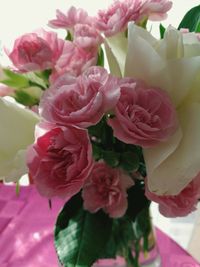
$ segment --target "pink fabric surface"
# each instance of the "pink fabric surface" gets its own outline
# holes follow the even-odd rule
[[[63,206],[63,201],[55,198],[52,202],[52,208],[50,211],[47,200],[39,195],[33,186],[25,187],[21,187],[20,195],[16,197],[15,186],[10,186],[0,185],[0,267],[59,267],[53,243],[53,233],[55,220],[59,210]],[[163,264],[162,267],[200,267],[198,263],[172,240],[158,229],[157,232],[157,238],[162,259]]]

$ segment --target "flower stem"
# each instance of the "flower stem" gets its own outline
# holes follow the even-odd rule
[[[126,252],[126,255],[124,255],[127,265],[127,267],[140,267],[138,260],[138,259],[137,255],[135,258],[132,253],[132,249],[129,247]]]

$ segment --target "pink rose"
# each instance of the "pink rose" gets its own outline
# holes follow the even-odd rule
[[[128,206],[126,190],[135,184],[134,183],[133,180],[127,175],[123,173],[121,169],[116,168],[112,168],[107,165],[103,162],[96,162],[90,175],[86,183],[83,188],[82,196],[84,201],[84,208],[89,211],[93,213],[97,212],[100,208],[110,215],[109,216],[114,218],[121,217],[125,214]]]
[[[189,214],[191,212],[195,210],[199,199],[200,199],[200,172],[178,195],[174,196],[159,196],[149,191],[146,184],[146,186],[145,195],[151,200],[157,202],[159,205],[159,209],[160,213],[167,217],[172,217],[185,216]]]
[[[74,43],[78,46],[87,49],[95,49],[97,50],[99,45],[103,42],[103,38],[97,30],[92,26],[91,26],[84,24],[76,24],[74,28]]]
[[[73,127],[60,127],[45,122],[39,124],[36,130],[36,143],[29,147],[27,155],[27,163],[31,177],[32,177],[40,193],[44,196],[50,198],[54,196],[69,198],[79,192],[89,175],[93,164],[92,155],[92,150],[88,135],[86,130]]]
[[[41,70],[48,69],[53,67],[55,63],[62,53],[63,48],[64,44],[64,40],[57,38],[57,34],[53,32],[49,32],[42,30],[32,33],[26,34],[16,39],[12,52],[8,53],[9,58],[17,69],[22,72],[35,71]]]
[[[63,52],[57,61],[55,66],[54,67],[52,74],[50,78],[51,83],[54,83],[56,79],[66,73],[76,76],[80,75],[83,72],[91,66],[96,65],[98,53],[97,55],[97,49],[89,51],[82,48],[78,46],[73,42],[67,41],[65,41]]]
[[[102,117],[104,113],[112,109],[116,104],[120,95],[120,89],[117,78],[109,75],[105,69],[100,67],[91,67],[79,77],[75,78],[65,75],[59,79],[57,81],[44,95],[40,106],[41,114],[46,120],[62,125],[75,125],[81,127],[87,127],[96,124]]]
[[[142,19],[142,17],[147,17],[149,20],[156,21],[162,20],[166,18],[167,16],[167,12],[171,9],[172,5],[172,2],[168,0],[143,0],[143,3],[140,10],[140,19]]]
[[[131,0],[132,1],[128,0],[124,1],[116,1],[106,10],[100,10],[96,19],[95,22],[97,29],[101,31],[106,35],[104,36],[111,36],[117,33],[122,31],[126,28],[129,21],[132,20],[136,20],[138,17],[138,11],[140,6],[140,2]]]
[[[162,141],[166,141],[175,131],[177,128],[177,120],[175,108],[166,93],[159,89],[148,87],[141,82],[128,79],[123,79],[121,82],[121,96],[115,108],[115,117],[108,120],[108,124],[113,128],[114,134],[118,139],[126,143],[137,145],[144,147],[151,147]]]
[[[54,28],[61,28],[68,29],[72,30],[76,24],[80,24],[78,23],[85,24],[91,24],[92,20],[92,18],[88,16],[88,13],[84,10],[80,8],[78,8],[78,9],[72,6],[65,14],[59,10],[56,10],[56,19],[52,20],[49,21],[49,26],[53,27]]]

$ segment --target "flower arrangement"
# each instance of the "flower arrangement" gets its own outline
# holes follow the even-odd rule
[[[73,7],[64,13],[57,9],[56,18],[49,21],[49,27],[68,31],[65,40],[59,38],[55,32],[42,29],[22,36],[15,40],[12,50],[4,49],[12,63],[10,68],[0,67],[0,119],[1,123],[0,166],[0,178],[6,181],[17,182],[22,175],[28,173],[40,193],[51,201],[55,197],[62,197],[66,203],[58,216],[55,228],[55,245],[60,262],[64,266],[91,266],[99,258],[113,258],[117,255],[123,256],[129,266],[139,267],[139,252],[148,250],[148,238],[151,228],[148,211],[150,201],[158,202],[161,214],[169,217],[184,216],[193,211],[200,197],[200,124],[199,120],[200,114],[200,47],[199,30],[200,6],[192,8],[184,17],[177,30],[171,26],[166,29],[160,23],[160,38],[156,39],[148,29],[148,21],[165,19],[173,3],[167,0],[117,0],[106,10],[100,10],[95,17],[89,16],[85,10]],[[12,97],[25,108],[5,100],[4,96]],[[20,134],[15,134],[16,129],[20,129]]]

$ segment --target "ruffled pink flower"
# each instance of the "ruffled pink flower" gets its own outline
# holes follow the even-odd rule
[[[68,29],[72,30],[76,24],[91,24],[92,20],[92,18],[88,16],[88,13],[84,10],[80,8],[78,8],[78,9],[72,6],[65,14],[59,10],[56,10],[56,19],[52,20],[49,21],[49,26],[53,27],[54,28],[61,28]]]
[[[151,147],[162,141],[166,141],[175,131],[177,128],[177,121],[176,110],[167,94],[162,90],[155,88],[149,88],[141,82],[128,79],[123,79],[121,82],[121,95],[115,109],[115,117],[108,120],[108,123],[112,128],[114,132],[114,136],[125,143],[137,145],[144,147]]]
[[[55,63],[62,53],[64,45],[64,40],[58,38],[56,33],[52,32],[48,32],[44,30],[40,30],[40,31],[33,33],[26,34],[16,39],[12,52],[8,53],[9,58],[17,69],[22,72],[35,71],[43,70],[52,68],[55,64]]]
[[[102,117],[104,113],[112,109],[116,104],[120,96],[120,89],[117,78],[109,75],[105,69],[100,67],[92,67],[77,78],[65,75],[58,79],[44,95],[40,105],[41,114],[45,119],[60,125],[75,125],[81,127],[87,127],[96,124]]]
[[[140,1],[127,0],[125,1],[116,1],[106,10],[100,10],[95,21],[95,24],[98,30],[99,30],[105,34],[105,36],[111,36],[117,33],[122,31],[126,28],[129,21],[134,21],[138,19],[139,13]]]
[[[8,96],[13,95],[14,91],[14,89],[7,86],[3,84],[0,84],[0,97]]]
[[[61,55],[57,61],[55,66],[50,77],[51,84],[52,83],[54,83],[57,78],[61,76],[65,73],[72,74],[70,75],[78,76],[91,66],[96,65],[97,59],[98,54],[96,49],[94,50],[89,51],[82,48],[78,46],[73,42],[67,41],[65,41],[63,51]]]
[[[67,198],[71,197],[80,191],[87,178],[90,173],[93,164],[92,155],[92,150],[88,135],[86,130],[73,127],[61,127],[42,122],[36,129],[36,142],[28,149],[27,158],[27,163],[31,177],[32,177],[41,195],[45,196],[49,198],[56,196]]]
[[[140,19],[143,17],[153,21],[159,21],[167,18],[167,12],[171,9],[172,5],[172,2],[168,0],[143,0],[143,4],[141,5],[140,12]]]
[[[195,210],[197,205],[200,198],[200,172],[188,185],[188,186],[183,189],[178,195],[174,196],[159,196],[149,191],[149,190],[146,184],[146,187],[145,194],[147,198],[158,203],[159,205],[159,209],[160,213],[167,217],[180,217],[188,215],[190,213]]]
[[[127,209],[128,205],[127,198],[127,192],[126,194],[127,189],[134,185],[133,180],[127,175],[123,173],[121,169],[117,168],[112,168],[107,165],[103,162],[97,162],[94,166],[92,171],[86,183],[83,188],[82,196],[84,201],[84,208],[89,211],[93,213],[97,212],[98,210],[103,209],[111,217],[115,218],[122,217],[125,213]]]
[[[84,24],[76,24],[74,28],[74,42],[76,45],[85,49],[95,49],[97,50],[99,46],[103,41],[103,38],[97,30],[92,26]]]

